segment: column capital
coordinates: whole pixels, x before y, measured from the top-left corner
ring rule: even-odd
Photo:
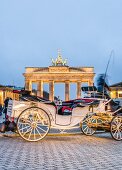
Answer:
[[[67,80],[64,82],[69,84],[70,82],[71,81]]]

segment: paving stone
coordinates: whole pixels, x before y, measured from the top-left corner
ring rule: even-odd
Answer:
[[[12,169],[19,170],[42,170],[40,169],[49,170],[101,170],[105,169],[110,170],[122,170],[122,141],[116,141],[112,139],[109,133],[103,133],[99,134],[95,134],[94,136],[86,136],[81,134],[77,135],[61,136],[48,136],[41,141],[33,143],[34,142],[27,142],[19,137],[6,137],[0,136],[0,170],[14,170]]]

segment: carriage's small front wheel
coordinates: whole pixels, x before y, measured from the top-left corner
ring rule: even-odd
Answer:
[[[50,118],[47,112],[44,110],[40,108],[36,107],[32,107],[25,109],[19,116],[17,120],[17,130],[20,136],[24,139],[28,141],[32,141],[32,142],[41,140],[42,139],[46,136],[49,131],[50,127]]]
[[[118,115],[114,117],[111,122],[111,126],[110,128],[111,136],[116,140],[120,140],[118,141],[122,140],[122,115],[118,116],[120,115]]]
[[[86,115],[86,116],[82,122],[81,125],[81,130],[84,134],[89,136],[93,135],[96,131],[96,128],[92,126],[95,124],[96,124],[97,120],[93,118],[91,117],[93,116],[90,116]]]

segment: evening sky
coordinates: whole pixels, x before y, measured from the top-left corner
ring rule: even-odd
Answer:
[[[114,54],[111,59],[108,70],[109,80],[110,84],[122,81],[122,68],[121,70],[122,62],[122,0],[0,0],[0,84],[13,84],[19,86],[24,86],[24,79],[22,75],[24,72],[26,67],[30,66],[34,67],[43,67],[51,65],[51,58],[57,58],[57,49],[61,49],[63,58],[68,58],[68,66],[94,66],[96,74],[103,73],[105,72],[106,67],[111,51],[114,50]]]

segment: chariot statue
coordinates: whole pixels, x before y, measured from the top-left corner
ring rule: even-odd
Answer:
[[[58,51],[58,57],[54,60],[53,58],[51,59],[53,67],[54,66],[66,66],[67,64],[67,59],[64,59],[64,61],[60,53]]]

